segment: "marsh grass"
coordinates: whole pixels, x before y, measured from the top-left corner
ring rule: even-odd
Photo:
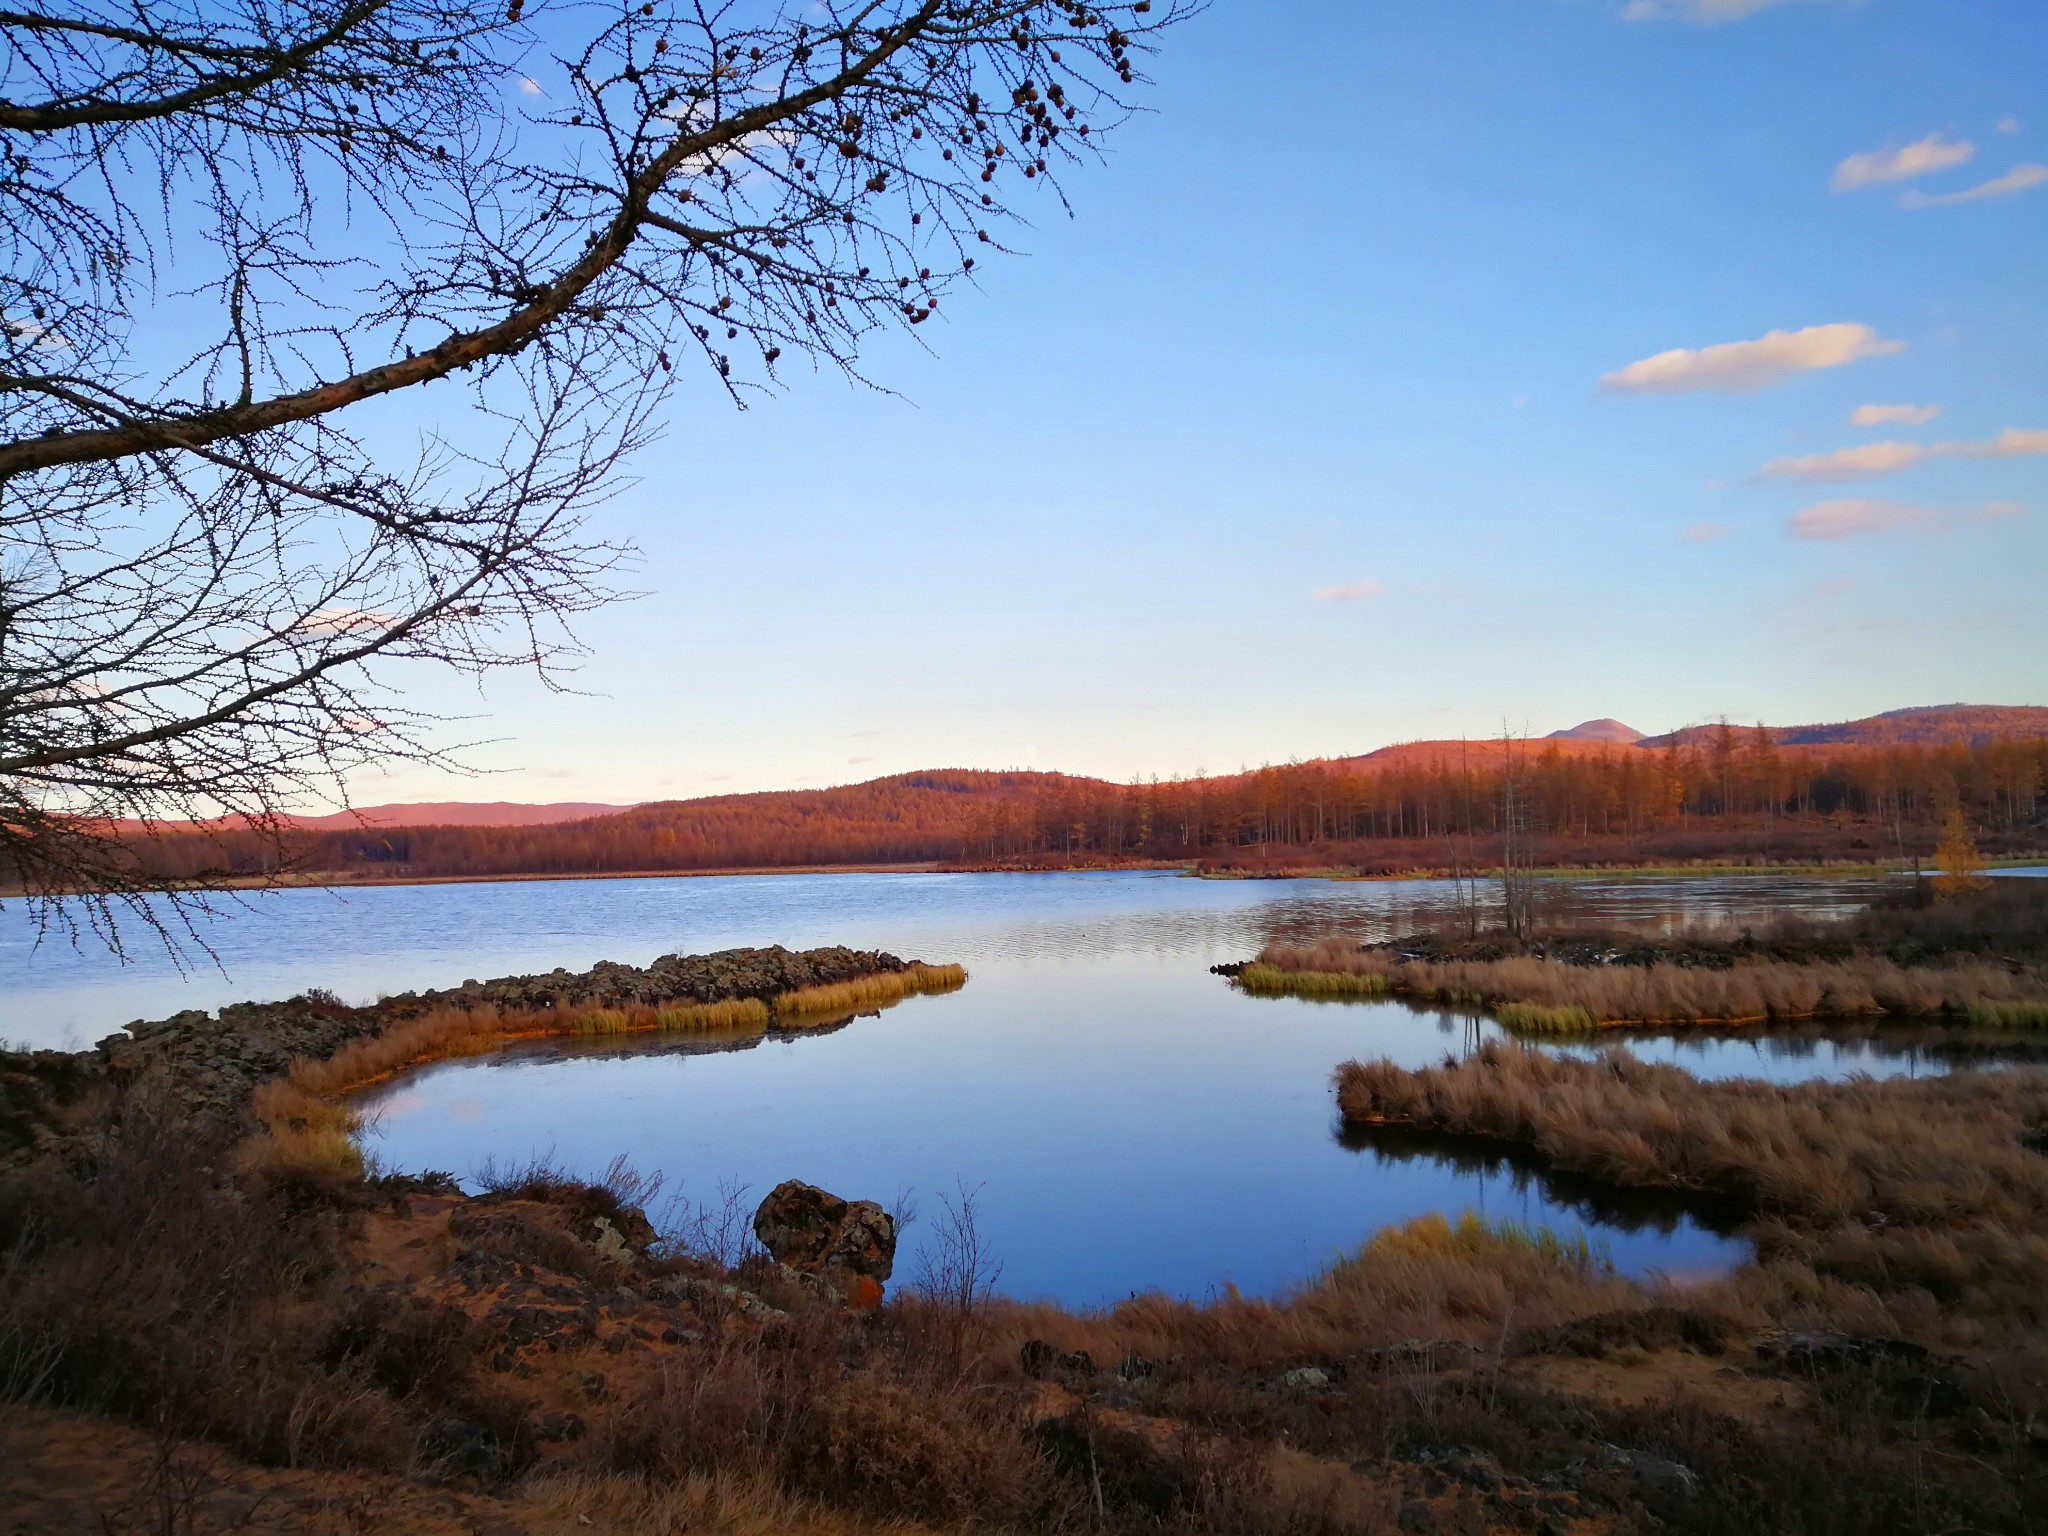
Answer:
[[[305,1096],[327,1097],[361,1090],[410,1068],[437,1060],[487,1053],[509,1043],[534,1038],[760,1030],[781,1022],[802,1028],[802,1021],[856,1007],[886,1005],[912,995],[957,990],[967,979],[963,967],[913,965],[900,972],[886,972],[848,982],[785,992],[769,1000],[750,997],[703,1003],[678,1003],[617,1008],[587,1005],[540,1010],[501,1009],[495,1006],[435,1009],[371,1037],[352,1042],[324,1060],[298,1060],[289,1073],[289,1083]]]
[[[958,990],[968,979],[963,966],[914,963],[900,971],[881,972],[840,983],[804,988],[779,995],[772,1005],[777,1020],[801,1028],[800,1020],[813,1015],[834,1014],[891,1003],[912,995],[940,994]]]
[[[813,1030],[841,1022],[858,1010],[885,1007],[912,995],[957,991],[967,980],[963,966],[915,964],[837,984],[791,990],[768,1000],[749,997],[702,1003],[674,1003],[614,1008],[585,1004],[551,1009],[503,1009],[494,1005],[437,1008],[348,1044],[324,1059],[299,1058],[285,1075],[256,1087],[251,1104],[263,1133],[244,1142],[238,1154],[244,1166],[303,1179],[347,1180],[365,1172],[359,1141],[361,1117],[341,1100],[411,1069],[437,1061],[485,1054],[521,1040],[668,1033],[765,1032],[772,1027]]]
[[[1989,1002],[1974,1004],[1968,1009],[1967,1017],[1970,1024],[1977,1027],[1999,1029],[2048,1030],[2048,1001],[2014,1001],[2010,1002]]]
[[[1264,954],[1259,961],[1245,965],[1236,978],[1238,986],[1248,992],[1270,995],[1376,998],[1388,996],[1393,990],[1392,977],[1376,971],[1335,969],[1307,969],[1290,967],[1283,963],[1270,963]]]
[[[1492,1220],[1468,1210],[1454,1223],[1441,1214],[1428,1215],[1376,1233],[1356,1257],[1344,1259],[1318,1283],[1325,1284],[1346,1267],[1403,1257],[1449,1257],[1457,1260],[1520,1266],[1529,1260],[1537,1268],[1556,1267],[1583,1278],[1608,1278],[1616,1273],[1612,1262],[1582,1234],[1564,1238],[1548,1227],[1529,1226],[1506,1219]]]
[[[1504,1028],[1520,1033],[1555,1035],[1571,1035],[1589,1033],[1599,1029],[1601,1022],[1588,1009],[1577,1005],[1549,1005],[1529,1003],[1501,1003],[1494,1009],[1495,1015]]]
[[[1560,1168],[1626,1187],[1662,1187],[1735,1197],[1759,1214],[1816,1226],[1866,1219],[1941,1227],[1961,1221],[1994,1221],[2022,1231],[2048,1219],[2048,1161],[2026,1147],[2025,1137],[2048,1119],[2048,1073],[2034,1068],[1923,1079],[1803,1083],[1786,1087],[1743,1078],[1703,1082],[1676,1067],[1645,1063],[1619,1050],[1585,1061],[1492,1041],[1464,1059],[1413,1072],[1386,1061],[1346,1064],[1336,1073],[1339,1111],[1353,1125],[1393,1125],[1524,1143]]]
[[[1270,945],[1240,977],[1257,976],[1247,990],[1308,995],[1401,996],[1499,1011],[1507,1004],[1533,1007],[1524,1027],[1547,1032],[1578,1024],[1578,1013],[1603,1026],[1718,1024],[1752,1025],[1772,1021],[1895,1015],[1969,1017],[1972,1008],[2018,1005],[2027,1020],[2048,1009],[2043,978],[1988,960],[1967,959],[1939,965],[1904,966],[1885,956],[1868,954],[1816,961],[1748,960],[1723,967],[1691,966],[1662,961],[1646,965],[1578,965],[1534,956],[1438,961],[1405,958],[1332,937],[1311,946]]]

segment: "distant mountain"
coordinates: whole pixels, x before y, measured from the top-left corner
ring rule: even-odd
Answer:
[[[1957,704],[1906,708],[1844,723],[1770,728],[1774,742],[1786,746],[1982,745],[1994,740],[2048,737],[2048,706],[1986,706]],[[1648,749],[1677,744],[1696,745],[1710,741],[1719,725],[1697,725],[1661,736],[1641,738],[1636,744]]]
[[[577,802],[533,804],[502,802],[444,802],[400,803],[363,807],[347,812],[291,818],[295,825],[312,830],[346,830],[364,826],[384,828],[393,827],[459,826],[506,827],[550,825],[612,815],[634,808],[630,805]]]
[[[391,858],[450,874],[888,863],[1002,857],[1015,850],[1022,828],[1039,828],[1024,843],[1047,852],[1085,844],[1101,831],[1075,832],[1093,817],[1123,818],[1126,789],[1097,779],[1046,772],[931,770],[820,790],[753,792],[629,806],[587,802],[541,804],[440,802],[376,805],[348,813],[296,818],[297,826],[322,836],[346,862]],[[1611,718],[1600,718],[1536,739],[1415,740],[1357,755],[1206,779],[1194,791],[1223,803],[1266,795],[1267,780],[1298,771],[1486,778],[1510,755],[1525,766],[1559,758],[1596,764],[1634,756],[1635,749],[1710,743],[1719,726],[1696,726],[1650,738]],[[1948,705],[1902,709],[1846,723],[1773,728],[1774,743],[1817,758],[1826,747],[1977,746],[1999,739],[2048,739],[2048,707]],[[407,843],[385,834],[413,828],[427,835]]]
[[[1547,739],[1603,742],[1630,746],[1644,739],[1644,734],[1613,718],[1601,718],[1584,722],[1572,728],[1551,733]]]

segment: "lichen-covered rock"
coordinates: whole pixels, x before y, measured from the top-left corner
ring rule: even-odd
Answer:
[[[897,1236],[893,1219],[873,1201],[847,1201],[813,1185],[791,1179],[776,1187],[756,1210],[753,1228],[758,1239],[777,1262],[806,1280],[814,1280],[858,1309],[868,1309],[880,1303],[883,1285],[892,1275]]]

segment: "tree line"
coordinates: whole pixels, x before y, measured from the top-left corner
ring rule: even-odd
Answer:
[[[1567,748],[1557,743],[1480,743],[1375,759],[1277,765],[1233,775],[1121,783],[1051,773],[948,771],[907,774],[835,789],[748,794],[644,805],[619,814],[547,826],[375,828],[298,833],[281,844],[252,830],[219,827],[138,843],[138,853],[162,879],[307,871],[474,877],[915,863],[979,866],[1087,864],[1115,860],[1340,862],[1385,856],[1433,867],[1497,864],[1505,832],[1523,834],[1546,858],[1626,861],[1681,849],[1693,855],[1776,846],[1874,858],[1926,853],[1952,807],[1989,838],[2020,848],[2039,836],[2048,777],[2048,739],[1994,741],[1977,745],[1783,748],[1763,732],[1728,730],[1662,748]]]

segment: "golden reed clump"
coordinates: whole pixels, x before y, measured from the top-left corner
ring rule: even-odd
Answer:
[[[1460,1061],[1415,1071],[1385,1061],[1347,1063],[1336,1074],[1338,1108],[1350,1126],[1391,1126],[1508,1141],[1527,1146],[1557,1168],[1633,1188],[1665,1188],[1730,1197],[1764,1214],[1815,1226],[1878,1217],[1888,1223],[1946,1227],[1960,1221],[1985,1221],[2031,1232],[2048,1218],[2048,1161],[2024,1145],[2031,1128],[2048,1121],[2048,1071],[2019,1068],[1925,1079],[1774,1084],[1748,1079],[1703,1081],[1676,1067],[1643,1062],[1621,1050],[1584,1060],[1491,1041]]]
[[[1839,960],[1746,960],[1722,969],[1673,964],[1589,966],[1530,956],[1483,960],[1411,961],[1337,937],[1308,946],[1269,945],[1238,979],[1248,991],[1316,996],[1405,996],[1438,1003],[1504,1010],[1520,1005],[1522,1026],[1545,1032],[1567,1032],[1596,1025],[1758,1024],[1768,1021],[1887,1015],[1970,1015],[1973,1009],[2013,1007],[2013,1024],[2038,1017],[2032,1009],[2048,1009],[2048,982],[1989,960],[1965,959],[1939,965],[1903,966],[1882,955],[1860,954]]]
[[[963,966],[913,963],[899,971],[882,972],[845,982],[791,990],[773,997],[623,1007],[580,1005],[551,1009],[505,1009],[492,1005],[437,1008],[349,1044],[325,1059],[300,1058],[284,1076],[257,1086],[252,1105],[266,1133],[246,1144],[245,1156],[268,1167],[353,1177],[363,1170],[356,1139],[361,1117],[340,1099],[416,1067],[437,1061],[487,1053],[521,1040],[682,1032],[762,1032],[772,1027],[815,1029],[861,1009],[888,1006],[909,996],[957,991],[968,979]]]

